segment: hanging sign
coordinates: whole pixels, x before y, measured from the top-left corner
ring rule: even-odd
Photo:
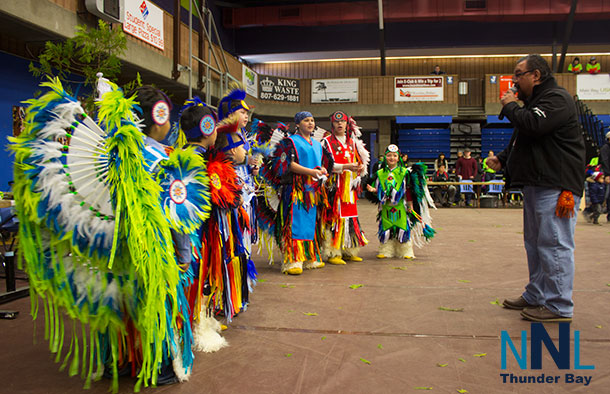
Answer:
[[[514,77],[511,75],[504,75],[500,76],[499,86],[500,94],[500,100],[506,92],[512,87],[514,86],[514,83],[512,79]]]
[[[343,79],[312,79],[311,102],[314,103],[330,103],[353,102],[358,102],[358,78],[345,78]]]
[[[610,74],[597,74],[593,75],[587,74],[577,75],[577,94],[579,99],[584,100],[610,100]]]
[[[272,76],[259,77],[259,99],[268,101],[291,102],[293,103],[300,102],[300,81],[296,79],[285,78]]]
[[[242,64],[242,83],[247,94],[248,94],[258,99],[258,74],[251,69]]]
[[[144,0],[125,0],[125,16],[123,26],[123,31],[164,51],[164,45],[163,10],[151,2]]]
[[[395,77],[395,102],[401,102],[424,101],[444,101],[444,96],[443,77],[421,76],[423,77]]]

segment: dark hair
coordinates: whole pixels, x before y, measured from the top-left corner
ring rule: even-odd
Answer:
[[[576,57],[572,60],[575,61],[579,61],[580,63],[580,61],[579,57]]]
[[[528,71],[529,70],[538,70],[540,73],[540,81],[542,82],[551,77],[552,76],[552,72],[549,66],[547,61],[538,54],[530,54],[524,57],[523,57],[517,61],[517,64],[523,62],[521,61],[526,61]]]
[[[147,135],[150,133],[150,129],[155,123],[152,116],[152,107],[159,101],[166,101],[171,111],[171,102],[167,96],[160,90],[150,85],[144,85],[129,93],[128,97],[135,95],[135,98],[141,110],[137,110],[139,116],[143,121],[144,126],[143,133]]]
[[[221,149],[227,147],[229,144],[226,133],[219,133],[218,132],[217,137],[215,144],[215,147],[219,149]],[[228,154],[228,152],[225,153]]]
[[[445,154],[441,152],[442,153],[439,153],[437,160],[441,160],[441,155],[443,156],[443,160],[446,160],[446,156]]]
[[[180,118],[180,124],[181,128],[185,133],[190,130],[196,127],[199,127],[199,124],[202,118],[207,115],[212,115],[215,119],[215,115],[212,110],[208,107],[203,106],[199,105],[194,106],[190,107],[183,111]],[[187,142],[201,142],[204,138],[201,133],[197,138],[187,138]]]

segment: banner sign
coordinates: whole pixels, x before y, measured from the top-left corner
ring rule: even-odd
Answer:
[[[242,65],[242,82],[246,93],[258,99],[258,74],[246,66]]]
[[[259,99],[264,100],[284,102],[300,102],[300,81],[296,79],[285,78],[272,76],[265,76],[264,79],[260,79],[259,82],[260,94]]]
[[[500,76],[499,85],[499,98],[501,99],[506,92],[512,87],[514,86],[514,82],[512,80],[513,76],[511,75],[502,75]]]
[[[125,0],[125,16],[123,26],[123,31],[159,49],[164,50],[163,10],[151,2],[144,0]]]
[[[395,102],[426,101],[444,101],[444,89],[443,85],[444,77],[423,76],[421,77],[395,77]]]
[[[579,99],[584,100],[610,100],[610,74],[597,74],[593,75],[589,74],[581,74],[577,76],[577,94]]]
[[[311,103],[328,103],[351,102],[358,102],[358,78],[350,78],[348,79],[312,79],[311,92]]]

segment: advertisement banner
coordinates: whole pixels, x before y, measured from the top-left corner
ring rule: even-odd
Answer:
[[[271,76],[262,76],[259,83],[260,95],[259,99],[264,100],[284,102],[300,102],[300,80],[294,79]]]
[[[584,100],[610,100],[610,74],[598,74],[594,75],[588,74],[577,75],[577,94],[579,99]]]
[[[501,99],[504,94],[512,87],[514,86],[514,84],[512,80],[513,76],[511,75],[502,75],[500,76],[499,89],[499,98]]]
[[[428,101],[444,101],[444,89],[443,87],[444,77],[440,76],[423,76],[419,77],[395,77],[395,102]]]
[[[242,65],[242,83],[247,94],[248,94],[258,99],[258,74],[246,66]]]
[[[125,0],[125,16],[123,26],[123,31],[154,46],[159,49],[164,50],[164,40],[163,13],[162,9],[158,7],[150,1],[142,0]]]
[[[312,79],[311,103],[328,103],[351,102],[358,102],[358,78],[350,78],[348,79]]]

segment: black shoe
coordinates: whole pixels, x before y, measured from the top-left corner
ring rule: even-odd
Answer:
[[[157,378],[157,386],[171,385],[172,384],[178,383],[179,380],[175,374],[171,361],[166,361],[166,363],[162,365]]]
[[[129,362],[121,366],[120,364],[117,368],[118,375],[119,377],[128,376],[131,372],[131,363]],[[108,379],[112,379],[113,375],[112,370],[112,366],[108,364],[104,366],[103,378]]]

